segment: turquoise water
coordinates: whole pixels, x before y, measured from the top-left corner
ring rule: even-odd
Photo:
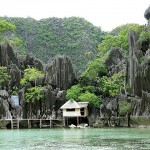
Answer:
[[[96,129],[91,128],[87,129],[36,129],[4,130],[0,130],[0,150],[139,150],[150,150],[150,128],[104,128]]]

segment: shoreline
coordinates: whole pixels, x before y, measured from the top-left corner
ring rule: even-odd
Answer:
[[[5,119],[7,120],[0,119],[0,129],[40,129],[63,128],[70,128],[67,126],[65,126],[64,121],[62,118],[60,119],[20,119],[16,120],[16,119],[13,120],[9,119]],[[150,118],[146,117],[131,117],[130,120],[130,126],[128,126],[128,121],[127,117],[126,117],[119,119],[119,123],[118,125],[118,120],[115,120],[115,125],[113,118],[111,121],[111,126],[106,125],[102,124],[104,123],[103,120],[102,121],[100,117],[98,120],[98,118],[89,123],[89,127],[84,127],[87,128],[122,128],[150,128]],[[16,122],[13,122],[14,121]]]

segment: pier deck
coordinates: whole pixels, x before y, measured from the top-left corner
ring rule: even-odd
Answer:
[[[18,129],[22,127],[25,128],[49,128],[60,127],[64,127],[64,119],[7,119],[3,120],[5,119],[0,119],[1,122],[5,123],[5,122],[9,124],[10,122],[10,128],[13,129]]]

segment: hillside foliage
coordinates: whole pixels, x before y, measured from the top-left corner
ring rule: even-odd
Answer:
[[[25,43],[24,44],[25,47],[27,51],[32,51],[35,56],[45,62],[46,62],[52,57],[58,54],[64,54],[69,55],[73,63],[75,69],[79,73],[80,73],[84,70],[85,70],[86,63],[87,63],[95,58],[98,52],[98,45],[102,40],[105,34],[99,27],[96,27],[92,24],[86,21],[85,19],[76,17],[64,18],[63,19],[59,18],[53,18],[43,19],[38,21],[31,18],[10,18],[6,17],[2,19],[5,19],[13,23],[16,27],[16,28],[15,32],[17,36],[22,38]]]

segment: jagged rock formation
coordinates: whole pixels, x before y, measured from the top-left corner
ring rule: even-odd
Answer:
[[[12,64],[18,64],[18,60],[15,53],[13,51],[12,47],[8,44],[4,45],[0,45],[0,66],[8,66]]]
[[[0,112],[1,118],[10,119],[18,119],[22,117],[22,108],[20,106],[16,106],[14,102],[9,96],[8,92],[5,90],[0,90]]]
[[[107,59],[106,59],[105,63],[107,67],[109,72],[108,71],[109,76],[111,76],[115,73],[117,73],[121,71],[126,64],[126,61],[124,57],[122,51],[121,53],[121,49],[116,48],[112,48],[110,52]]]
[[[28,53],[30,54],[27,54],[26,59],[25,57],[24,64],[25,68],[30,67],[32,68],[33,67],[41,71],[44,71],[44,67],[41,61],[35,57],[32,53]]]
[[[14,54],[13,50],[9,44],[8,44],[4,46],[0,46],[0,66],[4,66],[8,68],[8,72],[11,77],[7,86],[6,87],[2,87],[3,89],[4,90],[0,90],[0,116],[6,119],[17,118],[42,118],[40,117],[46,118],[51,117],[55,118],[59,115],[58,110],[63,103],[65,103],[66,99],[65,100],[66,91],[73,83],[75,79],[75,76],[71,61],[67,56],[58,56],[53,59],[51,59],[47,65],[45,65],[38,59],[36,59],[32,53],[28,54],[25,59],[20,60],[18,59],[16,54]],[[36,80],[36,85],[40,85],[46,89],[44,93],[44,98],[38,101],[36,101],[32,103],[27,103],[25,99],[25,94],[26,90],[32,86],[30,82],[25,86],[21,87],[20,82],[21,79],[23,75],[23,70],[29,67],[33,67],[38,69],[46,74],[46,77]],[[20,106],[16,106],[13,101],[9,98],[11,93],[12,93],[14,87],[16,88],[23,88],[18,92]]]
[[[68,57],[64,56],[57,56],[48,63],[45,70],[46,75],[46,79],[45,82],[61,89],[61,90],[65,90],[69,88],[71,86],[75,79],[75,76],[71,61]]]
[[[150,24],[150,19],[149,21],[150,17],[150,5],[147,10],[146,8],[145,14],[144,12],[144,16],[148,21],[149,26]]]
[[[150,116],[150,64],[149,53],[150,49],[145,50],[141,49],[139,51],[137,44],[137,36],[135,32],[134,31],[130,31],[129,34],[129,43],[130,49],[129,57],[128,76],[128,80],[131,91],[131,99],[133,102],[133,110],[132,115],[135,116]],[[142,57],[145,59],[141,62],[140,58]]]
[[[130,89],[128,91],[124,86],[125,92],[125,94],[118,97],[119,102],[122,101],[130,102],[132,103],[132,107],[128,110],[128,119],[130,119],[130,115],[138,117],[140,116],[145,117],[150,117],[150,41],[149,37],[146,36],[145,38],[139,40],[136,32],[134,31],[129,31],[129,54],[128,61],[126,61],[121,52],[121,50],[117,49],[113,49],[111,50],[109,55],[105,62],[109,72],[109,76],[111,76],[115,73],[117,73],[126,68],[126,81],[129,86]],[[107,104],[109,106],[109,101],[114,101],[115,98],[108,98],[108,100],[104,100],[102,104],[100,106],[100,114],[101,118],[109,116],[106,112],[107,108]],[[145,14],[145,18],[148,20],[150,19],[150,7],[146,10]],[[149,22],[147,23],[149,24],[145,26],[143,30],[144,33],[149,33],[150,31],[150,27]],[[113,117],[112,113],[109,117]],[[113,110],[109,111],[113,113]],[[117,102],[115,105],[118,106]]]

